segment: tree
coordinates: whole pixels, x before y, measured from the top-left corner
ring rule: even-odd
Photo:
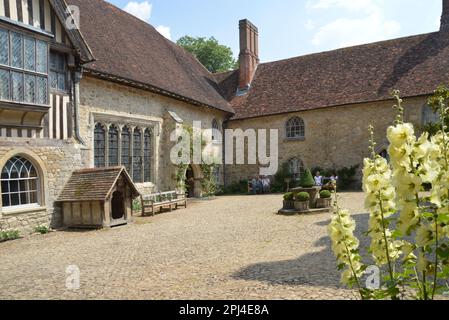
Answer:
[[[177,44],[184,48],[186,50],[194,55],[204,66],[207,69],[212,73],[216,73],[229,71],[235,68],[238,62],[233,57],[233,53],[230,47],[222,45],[213,37],[208,38],[202,37],[196,37],[184,36],[177,41]]]
[[[441,102],[444,106],[449,104],[449,88],[443,85],[441,85],[434,91],[434,95],[429,98],[427,103],[436,114],[440,114]],[[429,123],[423,126],[422,130],[429,133],[432,136],[436,135],[441,129],[441,123],[437,122],[435,123]],[[446,115],[444,119],[445,124],[449,124],[449,116]],[[448,128],[445,128],[445,131],[449,133]]]

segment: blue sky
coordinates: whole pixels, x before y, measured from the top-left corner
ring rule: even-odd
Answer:
[[[108,0],[108,1],[150,23],[167,37],[174,41],[184,35],[214,37],[221,43],[232,48],[236,57],[238,53],[238,21],[243,18],[248,18],[259,28],[260,38],[260,57],[263,62],[271,61],[353,45],[417,34],[438,31],[442,7],[442,0],[279,0],[134,0]]]

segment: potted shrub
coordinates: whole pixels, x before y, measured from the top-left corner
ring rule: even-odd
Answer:
[[[294,194],[295,193],[289,192],[285,194],[284,193],[284,197],[283,208],[287,210],[290,210],[295,208],[294,205]]]
[[[302,174],[300,178],[300,186],[303,188],[311,188],[315,186],[315,182],[310,170],[308,169],[306,169]]]
[[[320,197],[317,202],[317,208],[330,208],[332,205],[332,194],[330,191],[326,190],[322,190],[320,193]]]
[[[305,192],[300,192],[295,196],[295,200],[294,205],[295,209],[299,211],[300,212],[304,212],[308,211],[310,206],[309,205],[310,197],[309,193]]]

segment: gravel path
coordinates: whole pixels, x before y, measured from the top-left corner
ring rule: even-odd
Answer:
[[[132,225],[106,230],[83,232],[56,232],[45,236],[37,235],[15,241],[0,244],[0,299],[352,299],[356,297],[354,292],[342,289],[339,283],[339,274],[335,269],[335,260],[330,250],[330,243],[326,235],[326,228],[331,214],[286,217],[275,214],[283,202],[279,195],[264,196],[234,196],[194,202],[186,209],[147,218],[136,218],[136,222]],[[356,213],[357,223],[366,224],[366,215],[362,214],[363,195],[359,193],[342,194],[342,204]],[[66,289],[66,267],[74,264],[80,268],[80,289],[75,291]]]

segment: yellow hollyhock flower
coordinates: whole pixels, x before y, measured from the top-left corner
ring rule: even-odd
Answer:
[[[400,146],[404,144],[405,143],[413,143],[416,138],[415,138],[413,125],[409,123],[404,123],[406,124],[401,124],[394,126],[389,127],[387,133],[388,140],[389,140],[392,145],[396,146]]]

